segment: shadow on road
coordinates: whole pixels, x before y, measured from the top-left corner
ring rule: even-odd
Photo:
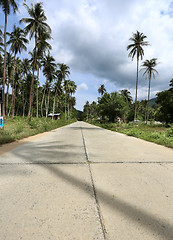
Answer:
[[[153,215],[144,211],[136,206],[130,204],[122,199],[118,198],[114,198],[109,194],[101,189],[96,189],[97,197],[99,201],[108,206],[112,210],[112,214],[116,214],[118,212],[125,216],[125,217],[138,224],[138,228],[144,228],[149,231],[155,235],[162,236],[166,240],[173,240],[173,226],[166,220],[160,219]],[[73,153],[65,151],[70,148],[69,145],[63,145],[61,142],[60,146],[55,145],[51,147],[47,144],[41,143],[35,143],[27,147],[25,151],[19,150],[13,151],[13,154],[22,159],[25,159],[26,162],[30,162],[32,164],[36,164],[35,160],[31,155],[31,151],[41,155],[45,152],[45,155],[42,160],[45,163],[38,163],[40,167],[46,168],[48,170],[56,176],[63,179],[70,184],[75,186],[86,193],[90,195],[93,191],[92,184],[88,184],[80,179],[68,174],[60,169],[58,164],[54,165],[45,161],[45,159],[50,155],[54,155],[58,158],[64,158],[62,156],[73,155]],[[88,186],[84,188],[84,184]],[[77,147],[75,146],[70,146],[71,147]],[[77,151],[78,146],[75,150]],[[61,148],[61,153],[60,151]]]

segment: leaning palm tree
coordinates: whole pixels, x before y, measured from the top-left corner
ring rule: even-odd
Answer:
[[[135,104],[135,108],[134,121],[136,120],[137,106],[137,98],[138,84],[139,62],[140,57],[142,61],[144,54],[143,46],[147,46],[150,44],[144,39],[148,38],[143,34],[138,31],[135,33],[133,33],[133,37],[128,40],[132,41],[132,43],[127,46],[127,50],[130,50],[129,57],[132,57],[132,61],[136,55],[137,59],[137,72],[136,83],[136,87]]]
[[[149,81],[148,94],[147,110],[147,111],[146,124],[149,118],[149,105],[150,95],[151,83],[151,79],[152,77],[155,78],[155,73],[159,74],[158,73],[158,72],[155,68],[158,63],[157,62],[157,58],[154,58],[150,60],[146,60],[142,63],[142,67],[144,68],[140,69],[144,71],[143,75],[146,75],[146,79],[147,77]]]
[[[0,0],[0,5],[2,8],[5,15],[5,19],[4,32],[4,64],[3,81],[3,95],[4,97],[5,87],[6,70],[6,37],[7,21],[7,17],[10,13],[12,7],[14,13],[16,13],[16,12],[18,9],[17,5],[15,0]],[[4,100],[2,110],[2,114],[4,117],[5,113],[5,98]]]
[[[30,18],[23,18],[19,21],[28,24],[25,28],[26,34],[29,34],[30,40],[34,35],[35,41],[34,54],[34,58],[33,71],[31,84],[30,91],[30,101],[28,113],[28,117],[30,117],[31,112],[32,98],[33,86],[34,78],[34,74],[36,66],[37,52],[37,48],[38,40],[42,33],[45,32],[51,33],[51,29],[49,25],[46,22],[47,19],[44,12],[41,1],[40,3],[36,3],[35,5],[31,4],[31,8],[29,8],[27,4],[24,4],[24,5],[27,9],[28,13],[30,16]]]
[[[19,54],[24,50],[26,51],[27,49],[25,44],[29,43],[28,42],[28,40],[26,39],[24,31],[21,28],[17,27],[14,25],[13,31],[11,32],[9,42],[8,40],[7,44],[11,44],[10,49],[11,52],[15,54],[14,55],[13,78],[12,95],[12,120],[14,117],[14,110],[15,108],[13,100],[14,94],[14,86],[15,70],[15,64],[16,56],[19,52]]]
[[[104,84],[101,84],[99,88],[98,89],[98,93],[102,95],[106,92],[106,88],[105,88]]]

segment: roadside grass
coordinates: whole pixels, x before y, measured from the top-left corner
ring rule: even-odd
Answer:
[[[131,136],[162,145],[166,146],[167,147],[173,148],[173,124],[168,127],[167,127],[160,125],[149,124],[141,123],[136,124],[130,123],[126,124],[114,123],[100,123],[91,121],[90,123],[109,130],[118,132]]]
[[[0,145],[7,143],[8,143],[27,137],[35,135],[39,133],[47,132],[52,130],[69,124],[75,121],[76,120],[63,120],[61,119],[57,120],[53,120],[49,118],[30,118],[27,120],[26,118],[18,117],[14,117],[14,119],[13,120],[9,119],[8,118],[4,124],[4,130],[0,128]]]

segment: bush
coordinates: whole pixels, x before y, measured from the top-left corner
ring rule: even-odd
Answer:
[[[167,132],[167,136],[169,137],[173,137],[173,124],[169,126],[171,127],[170,128]]]
[[[14,136],[11,135],[10,132],[0,129],[0,144],[9,143],[14,141]]]

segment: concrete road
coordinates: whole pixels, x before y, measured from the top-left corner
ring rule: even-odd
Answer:
[[[28,240],[97,240],[166,240],[173,240],[173,150],[154,144],[96,127],[83,122],[78,122],[70,125],[36,137],[25,140],[25,144],[11,144],[7,146],[2,146],[0,150],[0,240],[17,240],[21,239]]]

